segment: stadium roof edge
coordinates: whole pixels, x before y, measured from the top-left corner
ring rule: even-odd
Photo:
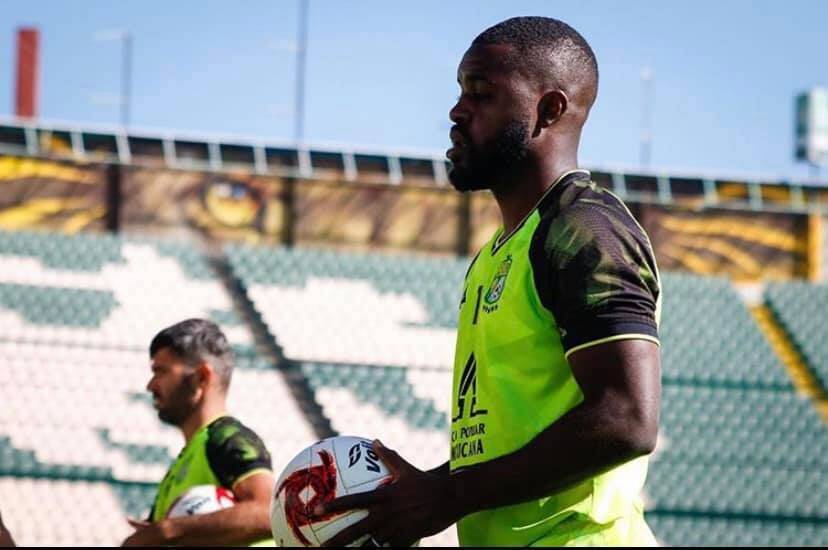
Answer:
[[[328,141],[306,141],[299,143],[293,140],[229,133],[207,132],[138,126],[123,127],[117,124],[83,123],[63,120],[23,118],[0,114],[0,125],[14,125],[65,131],[75,131],[139,137],[220,143],[231,145],[244,145],[294,149],[306,149],[323,152],[342,152],[372,155],[436,159],[445,160],[445,150],[409,147],[389,147]]]
[[[769,184],[786,184],[791,183],[799,185],[822,187],[828,187],[828,179],[822,179],[810,177],[795,177],[764,173],[709,170],[684,167],[661,166],[653,168],[642,168],[634,166],[620,164],[600,165],[587,162],[585,165],[590,171],[631,174],[646,176],[697,179],[731,180],[745,182],[755,182]]]
[[[292,140],[228,133],[216,133],[136,126],[123,127],[117,124],[81,123],[74,121],[23,118],[7,115],[0,115],[0,125],[21,126],[61,131],[95,133],[129,136],[140,138],[167,139],[233,145],[315,151],[328,153],[347,153],[364,155],[446,161],[443,150],[407,147],[393,147],[325,141],[307,141],[299,143]],[[811,187],[828,187],[828,179],[752,172],[729,172],[665,166],[646,168],[620,164],[601,165],[587,162],[583,166],[593,171],[656,177],[727,180],[768,184],[793,184]]]

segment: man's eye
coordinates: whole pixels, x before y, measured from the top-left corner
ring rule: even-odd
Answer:
[[[458,101],[464,97],[464,96],[474,101],[479,101],[490,97],[490,94],[477,92],[467,92],[469,93],[461,94],[457,99]]]

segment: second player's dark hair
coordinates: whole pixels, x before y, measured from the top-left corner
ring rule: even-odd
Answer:
[[[153,339],[150,345],[149,352],[152,358],[161,348],[168,348],[189,364],[194,365],[202,361],[209,362],[218,375],[223,387],[228,388],[231,380],[234,363],[234,355],[231,347],[225,335],[217,325],[209,320],[199,319],[189,319],[175,324],[160,331]]]

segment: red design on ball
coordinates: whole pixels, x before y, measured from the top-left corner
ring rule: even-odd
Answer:
[[[336,466],[332,457],[326,450],[320,450],[318,454],[323,464],[292,472],[278,487],[277,494],[285,490],[284,509],[287,523],[297,538],[306,546],[311,544],[301,531],[300,527],[333,518],[336,514],[326,514],[322,516],[313,516],[313,510],[317,505],[325,504],[333,500],[336,495]],[[303,502],[300,496],[305,487],[310,487],[315,494],[307,502]]]

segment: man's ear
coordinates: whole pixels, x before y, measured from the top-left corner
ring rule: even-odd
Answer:
[[[211,365],[205,361],[201,361],[196,368],[196,372],[198,379],[198,386],[204,390],[212,383],[215,376],[215,373]]]
[[[560,120],[565,113],[568,107],[568,98],[562,90],[556,90],[547,92],[543,95],[538,103],[537,110],[537,123],[534,134],[536,136],[543,130],[553,125]]]

